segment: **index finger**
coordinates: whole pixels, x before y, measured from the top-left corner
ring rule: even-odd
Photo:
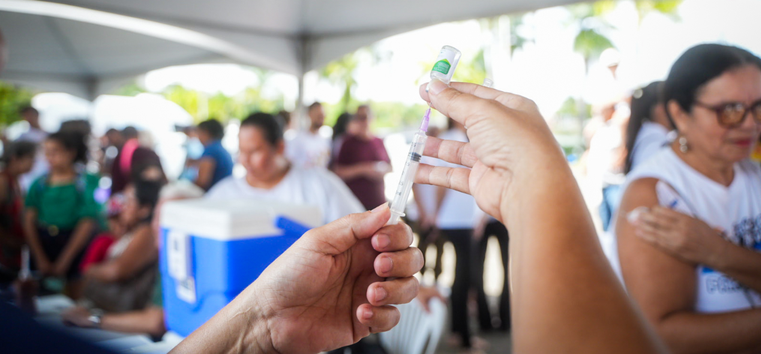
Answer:
[[[493,100],[509,108],[523,111],[535,108],[535,104],[530,100],[522,96],[505,92],[492,88],[470,83],[462,82],[450,82],[449,87],[459,92],[467,94],[486,100]],[[419,86],[420,97],[431,104],[432,96],[441,94],[437,94],[426,91],[428,83]],[[433,80],[441,84],[444,84],[441,81]],[[431,86],[437,85],[431,82]]]
[[[668,218],[672,221],[675,221],[679,219],[677,218],[684,217],[690,217],[690,216],[672,209],[658,205],[657,205],[652,208],[653,212]]]
[[[467,167],[472,167],[478,160],[472,147],[469,143],[449,140],[445,140],[434,137],[429,137],[426,142],[423,155],[440,159],[450,163],[461,165]]]
[[[392,225],[387,225],[382,228],[372,237],[371,242],[375,250],[379,252],[387,252],[403,250],[409,248],[413,241],[414,236],[410,227],[404,223],[400,223]]]

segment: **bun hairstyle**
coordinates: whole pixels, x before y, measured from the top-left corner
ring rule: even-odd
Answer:
[[[702,44],[690,48],[679,57],[673,65],[667,79],[664,84],[662,100],[666,105],[673,99],[686,112],[690,112],[700,89],[711,80],[720,76],[727,71],[747,65],[751,65],[761,70],[761,59],[748,51],[739,47],[717,44]],[[674,126],[673,118],[667,108],[666,112],[669,119]]]

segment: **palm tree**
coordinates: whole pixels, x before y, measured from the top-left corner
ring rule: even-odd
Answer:
[[[614,28],[610,24],[603,20],[603,16],[614,9],[616,5],[614,1],[600,1],[593,3],[584,3],[567,7],[571,13],[574,23],[578,24],[579,31],[574,40],[574,50],[583,57],[584,63],[585,76],[588,75],[590,67],[592,61],[598,59],[602,52],[609,48],[614,48],[613,42],[602,33]],[[579,136],[583,135],[584,122],[588,117],[587,103],[579,96],[576,100],[578,116],[578,124]]]

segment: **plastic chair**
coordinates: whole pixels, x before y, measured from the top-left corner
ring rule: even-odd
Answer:
[[[420,302],[416,299],[407,304],[397,306],[401,313],[401,318],[399,324],[391,330],[380,334],[380,343],[389,354],[434,354],[442,335],[446,321],[447,311],[446,305],[439,299],[433,298],[430,302],[429,306],[431,313],[426,312]]]

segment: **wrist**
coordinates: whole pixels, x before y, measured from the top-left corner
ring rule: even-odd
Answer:
[[[709,247],[709,254],[706,260],[706,264],[711,267],[716,269],[722,271],[726,270],[727,266],[726,261],[728,259],[727,255],[729,247],[734,245],[728,241],[723,239],[720,235],[715,235],[719,237],[719,241],[715,247]]]
[[[251,353],[276,353],[277,351],[274,346],[268,320],[266,313],[260,305],[258,301],[261,297],[255,293],[254,289],[250,288],[244,291],[244,296],[239,296],[238,300],[241,300],[232,309],[228,316],[227,323],[234,322],[238,322],[238,325],[233,325],[232,328],[246,328],[239,333],[239,338],[234,341],[235,346],[232,347],[230,352],[238,353],[242,352]]]

